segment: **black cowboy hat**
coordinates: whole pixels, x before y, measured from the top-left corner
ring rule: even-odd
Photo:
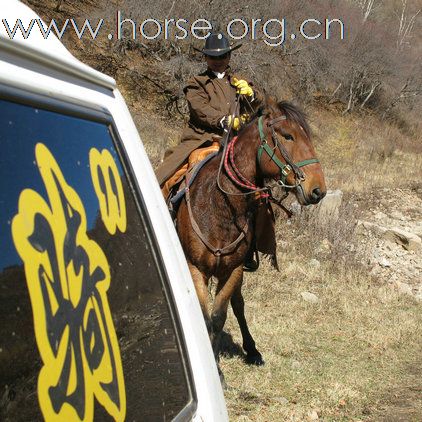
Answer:
[[[201,50],[194,47],[195,50],[200,52],[208,56],[218,57],[227,53],[235,50],[242,46],[240,44],[231,47],[227,38],[221,33],[211,33],[206,40],[204,48]]]

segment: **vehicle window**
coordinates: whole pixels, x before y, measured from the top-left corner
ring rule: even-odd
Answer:
[[[111,420],[145,421],[170,420],[193,402],[188,366],[185,361],[184,346],[177,328],[177,323],[159,256],[141,199],[132,187],[129,168],[121,157],[121,147],[113,133],[111,124],[4,100],[0,101],[0,420],[26,421],[47,420],[57,416],[62,420]]]

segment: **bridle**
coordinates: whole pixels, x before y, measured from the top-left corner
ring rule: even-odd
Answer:
[[[271,134],[274,147],[270,147],[267,140],[264,129],[264,116],[260,116],[258,120],[258,128],[260,140],[260,144],[257,151],[257,160],[258,164],[262,170],[261,162],[264,151],[276,165],[279,169],[279,173],[278,178],[275,178],[276,184],[286,189],[291,189],[298,188],[306,178],[302,168],[308,165],[319,163],[318,158],[312,158],[294,163],[285,147],[280,141],[273,126],[280,121],[288,119],[284,114],[267,122],[267,126],[271,129]],[[217,182],[218,186],[223,193],[234,196],[244,195],[243,196],[259,193],[261,198],[272,198],[271,189],[275,186],[269,185],[263,187],[259,187],[245,177],[236,166],[234,159],[234,149],[237,142],[238,138],[234,137],[225,147],[223,152],[222,163],[229,179],[237,186],[248,191],[240,193],[236,192],[229,192],[223,188],[219,182],[219,175],[218,173]],[[286,184],[287,178],[292,170],[294,175],[295,181],[293,185]],[[277,147],[280,152],[285,162],[284,164],[277,156],[276,151]]]
[[[313,158],[294,163],[285,147],[280,141],[274,128],[274,124],[287,119],[286,115],[282,115],[267,122],[267,126],[272,130],[272,139],[274,144],[274,148],[271,148],[268,144],[263,125],[264,116],[260,116],[258,120],[258,127],[261,145],[258,147],[257,156],[258,163],[261,168],[261,161],[263,152],[265,152],[275,164],[276,164],[280,171],[280,179],[277,180],[277,183],[285,188],[290,189],[296,188],[307,178],[301,168],[312,164],[319,163],[318,158]],[[295,178],[295,185],[286,185],[287,178],[292,170]],[[285,163],[280,161],[275,152],[276,148],[278,148],[285,162]]]

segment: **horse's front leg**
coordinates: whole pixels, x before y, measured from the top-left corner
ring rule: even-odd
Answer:
[[[196,266],[188,262],[189,269],[190,271],[195,288],[200,305],[204,318],[208,333],[211,337],[212,331],[212,325],[211,320],[208,309],[208,279],[204,273],[199,270]]]
[[[217,367],[221,383],[224,389],[226,385],[224,378],[224,376],[220,368],[218,360],[218,352],[216,356],[215,335],[215,323],[212,318],[209,314],[208,307],[208,279],[206,275],[202,272],[194,265],[188,262],[188,264],[192,277],[196,291],[202,311],[210,339],[213,349]],[[227,315],[227,305],[225,313]],[[224,326],[225,316],[224,318],[223,324]]]
[[[231,303],[233,310],[238,322],[241,332],[243,340],[243,348],[247,354],[246,357],[246,362],[249,364],[260,365],[264,365],[264,361],[260,352],[256,348],[255,342],[249,330],[245,316],[244,309],[244,301],[243,296],[241,290],[243,279],[243,273],[242,275],[241,282],[234,292],[231,298]]]
[[[216,360],[218,362],[220,348],[221,336],[222,332],[227,316],[228,305],[233,294],[242,281],[243,268],[243,264],[236,268],[231,273],[220,276],[218,282],[211,316],[212,332],[211,340]]]

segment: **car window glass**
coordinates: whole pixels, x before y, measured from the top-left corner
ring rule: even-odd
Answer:
[[[126,174],[129,170],[121,158],[109,124],[46,110],[0,99],[0,319],[0,398],[0,420],[39,420],[59,414],[63,420],[88,418],[98,420],[171,420],[193,400],[181,341],[165,282],[165,276],[146,216]]]

